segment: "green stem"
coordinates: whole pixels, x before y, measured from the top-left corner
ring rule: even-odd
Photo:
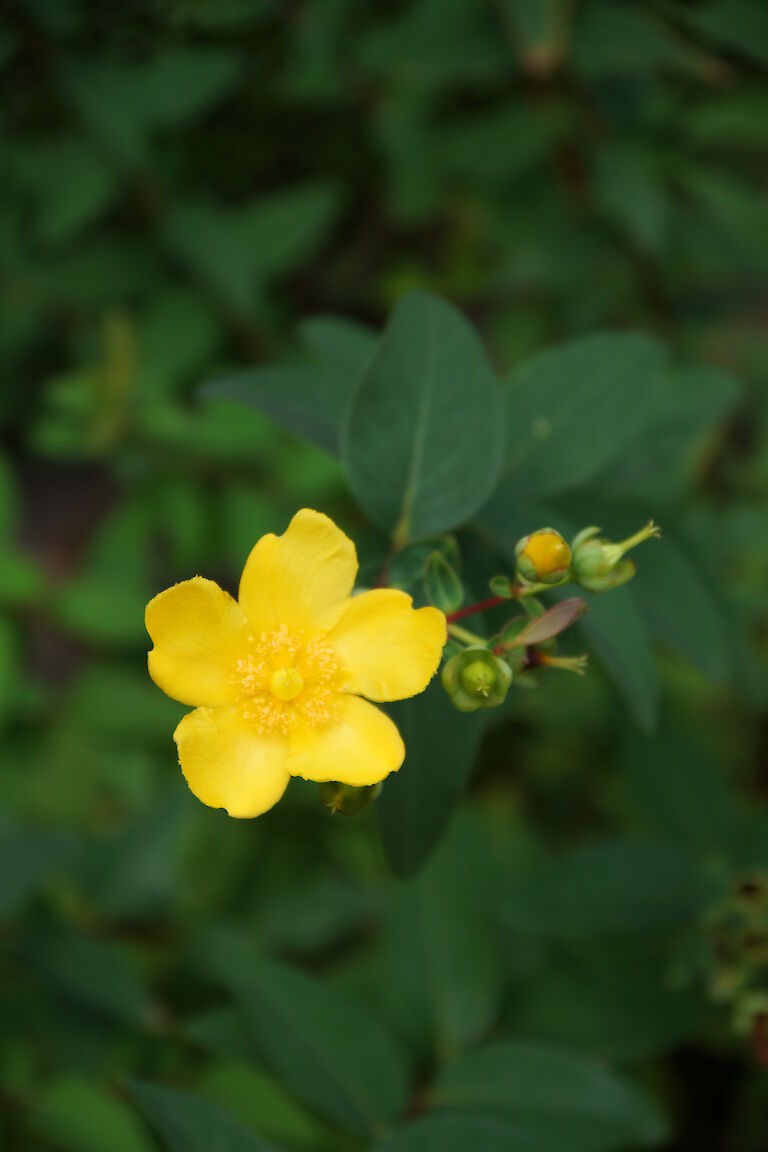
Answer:
[[[473,646],[479,645],[485,647],[487,643],[485,639],[456,624],[449,623],[448,627],[448,631],[450,635],[467,644]]]

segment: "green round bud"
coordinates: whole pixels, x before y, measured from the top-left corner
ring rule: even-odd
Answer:
[[[574,579],[581,584],[584,580],[607,575],[611,568],[609,557],[606,557],[603,542],[597,539],[590,539],[575,547],[573,553],[572,568]]]
[[[637,568],[631,559],[624,559],[614,568],[603,574],[591,576],[578,576],[578,582],[585,590],[597,593],[614,590],[631,580],[635,574]]]
[[[461,672],[461,683],[465,691],[472,695],[487,697],[494,686],[496,679],[495,670],[482,660],[475,660],[463,668]]]
[[[512,671],[506,661],[499,658],[488,648],[473,646],[459,652],[447,662],[441,675],[442,684],[454,704],[459,710],[470,712],[480,708],[497,706],[503,702],[512,680]]]

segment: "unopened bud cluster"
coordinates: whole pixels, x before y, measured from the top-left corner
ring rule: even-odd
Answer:
[[[598,527],[588,527],[579,532],[569,545],[559,532],[549,527],[540,529],[518,541],[516,548],[517,573],[520,580],[527,585],[553,586],[571,581],[592,592],[601,592],[615,589],[630,580],[635,573],[634,562],[624,557],[626,553],[647,539],[661,535],[658,528],[651,520],[644,528],[620,543],[614,543],[600,538]]]
[[[578,533],[570,543],[554,527],[544,527],[521,538],[515,548],[515,579],[503,573],[489,580],[493,598],[463,608],[459,606],[447,617],[452,644],[442,674],[442,684],[457,709],[469,712],[502,704],[512,684],[536,687],[535,669],[552,668],[584,675],[587,655],[556,655],[556,637],[577,621],[587,606],[581,597],[562,598],[547,609],[536,597],[558,586],[572,583],[592,593],[609,591],[627,582],[635,573],[634,563],[625,557],[627,552],[645,540],[660,535],[652,520],[641,530],[618,544],[601,538],[599,529],[591,526]],[[463,618],[507,603],[516,603],[523,612],[508,620],[501,630],[487,639],[464,628]]]

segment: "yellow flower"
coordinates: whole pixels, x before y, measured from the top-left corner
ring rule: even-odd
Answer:
[[[444,613],[430,607],[414,610],[410,596],[395,589],[377,589],[351,597],[358,566],[353,542],[326,516],[306,508],[295,515],[283,536],[268,534],[257,542],[244,567],[237,601],[211,581],[198,576],[163,591],[146,606],[146,626],[154,645],[147,662],[152,679],[168,696],[196,708],[182,719],[174,734],[181,768],[193,793],[208,806],[226,808],[232,817],[255,817],[273,806],[281,797],[291,776],[363,786],[374,784],[401,766],[406,751],[395,723],[366,699],[383,702],[414,696],[424,690],[437,669],[447,635]]]

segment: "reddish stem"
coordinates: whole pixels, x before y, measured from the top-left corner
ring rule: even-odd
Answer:
[[[508,601],[509,597],[501,596],[495,596],[460,609],[448,615],[445,619],[450,623],[462,618],[481,612]]]

